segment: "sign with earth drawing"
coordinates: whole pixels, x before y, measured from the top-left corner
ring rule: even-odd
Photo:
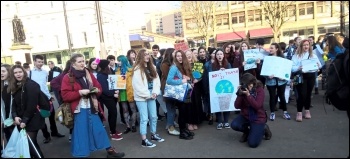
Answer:
[[[251,69],[257,68],[256,61],[258,59],[261,57],[260,52],[258,49],[250,49],[246,50],[243,50],[244,53],[243,53],[245,65],[244,66],[244,71]]]
[[[234,101],[235,101],[237,97],[236,92],[238,88],[239,84],[239,72],[238,68],[234,68],[232,69],[228,69],[211,72],[209,72],[209,81],[210,97],[210,101],[211,113],[229,111],[236,111],[240,110],[234,107]]]
[[[270,77],[268,76],[272,76],[286,80],[290,80],[292,65],[293,64],[292,61],[287,59],[275,56],[265,56],[260,75]]]

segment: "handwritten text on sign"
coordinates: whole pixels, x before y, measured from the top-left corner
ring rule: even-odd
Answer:
[[[234,68],[232,69],[228,69],[211,72],[209,72],[209,80],[210,86],[209,84],[210,96],[210,101],[211,113],[227,111],[232,111],[237,110],[234,106],[234,100],[235,102],[237,96],[235,92],[237,91],[239,83],[239,72],[238,68]]]

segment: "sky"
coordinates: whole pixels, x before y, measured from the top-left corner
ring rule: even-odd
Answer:
[[[141,29],[141,26],[145,26],[146,25],[144,13],[159,11],[175,9],[180,7],[180,1],[124,1],[126,8],[127,13],[126,14],[126,22],[130,30],[131,29]]]

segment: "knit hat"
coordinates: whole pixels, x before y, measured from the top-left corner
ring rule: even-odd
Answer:
[[[107,66],[108,68],[108,66],[110,62],[111,61],[105,60],[103,59],[102,61],[101,59],[98,65],[101,69],[102,70],[104,70]]]

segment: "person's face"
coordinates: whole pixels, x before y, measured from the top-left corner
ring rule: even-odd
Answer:
[[[242,50],[248,50],[248,48],[247,44],[243,43],[241,46]]]
[[[182,63],[182,56],[181,52],[177,52],[175,55],[176,60],[180,63]]]
[[[252,84],[250,84],[247,86],[249,91],[251,91],[253,89],[254,85]]]
[[[49,65],[48,63],[50,69],[52,69],[54,66],[54,64],[50,62],[49,61]]]
[[[228,45],[225,49],[225,53],[229,53],[230,52],[230,48],[233,47],[234,48],[234,45]],[[233,50],[234,50],[235,49],[233,49]]]
[[[44,63],[44,60],[39,59],[35,59],[35,63],[34,61],[35,66],[39,69],[41,69]]]
[[[309,48],[310,46],[308,41],[305,41],[302,46],[303,48],[303,52],[308,52],[309,50]]]
[[[77,57],[76,60],[72,65],[76,70],[84,70],[85,66],[85,62],[84,57]]]
[[[20,68],[15,68],[13,74],[14,72],[14,76],[17,81],[22,81],[23,79],[24,73],[22,69]]]
[[[156,57],[157,57],[159,50],[157,49],[152,49],[153,56]]]
[[[199,50],[199,57],[201,58],[205,58],[206,53],[204,49],[200,49],[202,50]]]
[[[216,57],[219,62],[222,62],[224,58],[224,54],[221,50],[216,53]]]
[[[8,72],[5,67],[1,67],[1,80],[7,80],[9,76]]]
[[[210,54],[210,58],[213,59],[215,59],[215,51],[212,51],[214,52]]]
[[[310,43],[310,45],[313,45],[314,41],[312,38],[308,38],[308,40]]]
[[[187,56],[188,61],[192,61],[192,52],[191,51],[187,51],[186,54],[186,58]]]
[[[271,45],[270,48],[270,54],[275,55],[276,55],[277,50],[275,45]]]
[[[93,61],[90,66],[93,70],[96,70],[98,65],[95,61]]]
[[[298,38],[297,38],[296,42],[297,46],[301,44],[300,43],[302,39],[300,37]]]
[[[108,61],[110,61],[109,65],[110,67],[114,67],[115,65],[115,60],[113,59],[108,59]]]
[[[144,60],[146,64],[147,63],[148,63],[150,59],[150,57],[149,53],[145,52]]]
[[[195,57],[198,57],[198,51],[196,50],[194,50],[193,53]]]
[[[134,59],[136,57],[136,53],[132,52],[131,54],[130,52],[130,58]]]

